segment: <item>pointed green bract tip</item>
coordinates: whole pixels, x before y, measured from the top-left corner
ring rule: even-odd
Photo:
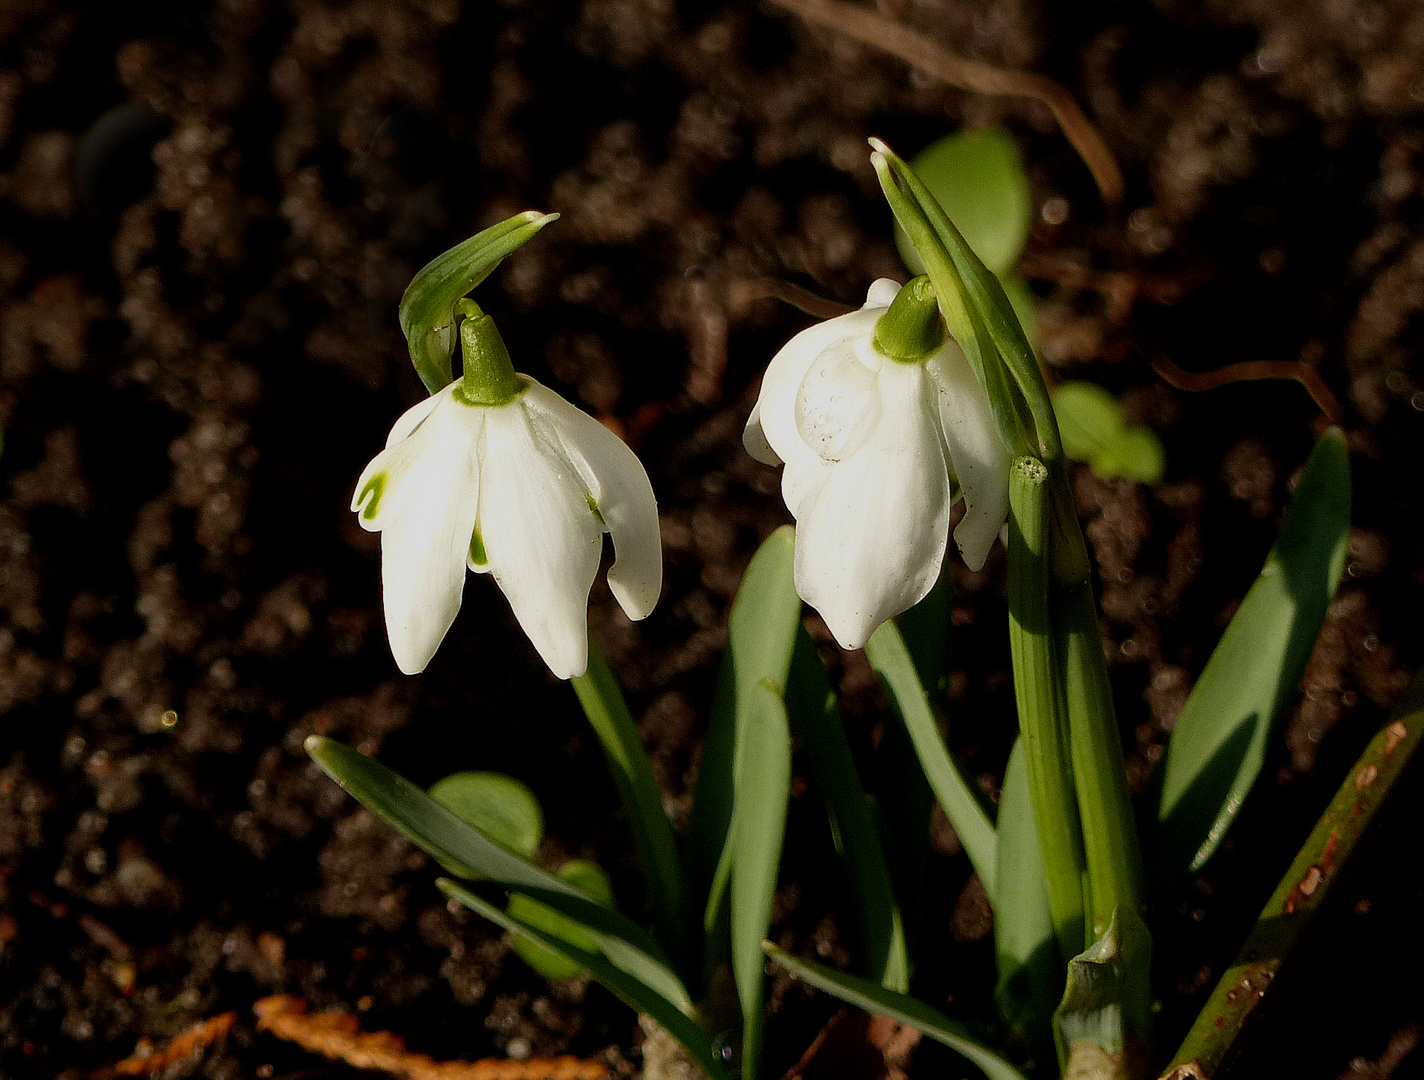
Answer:
[[[481,535],[477,527],[472,534],[469,550],[469,561],[475,566],[482,567],[488,565],[488,559]]]

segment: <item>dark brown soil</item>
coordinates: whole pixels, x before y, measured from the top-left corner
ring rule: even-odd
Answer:
[[[570,690],[547,675],[487,579],[470,581],[463,615],[424,676],[403,678],[390,660],[379,609],[378,544],[346,509],[354,481],[395,417],[421,394],[394,317],[402,289],[424,261],[482,227],[530,206],[564,215],[481,288],[519,365],[624,429],[647,463],[662,506],[668,585],[656,614],[634,627],[597,585],[593,619],[626,686],[672,808],[684,813],[730,600],[757,541],[785,519],[774,473],[743,455],[738,439],[765,361],[808,317],[755,293],[765,277],[854,303],[874,276],[902,276],[864,142],[875,133],[906,154],[957,127],[1004,123],[1023,147],[1038,203],[1066,199],[1066,222],[1036,224],[1029,259],[1051,374],[1107,384],[1167,445],[1167,481],[1155,490],[1077,474],[1079,501],[1103,572],[1105,625],[1134,785],[1143,786],[1194,678],[1262,561],[1320,419],[1299,385],[1269,381],[1189,396],[1159,382],[1148,363],[1162,356],[1195,371],[1249,359],[1307,360],[1344,400],[1356,481],[1349,569],[1285,732],[1226,847],[1188,895],[1157,915],[1163,1051],[1179,1037],[1324,802],[1420,661],[1424,399],[1424,8],[1408,0],[1048,5],[1027,0],[885,0],[880,9],[967,55],[1059,78],[1100,126],[1129,179],[1126,208],[1109,213],[1043,107],[944,88],[896,60],[751,3],[658,0],[73,3],[32,0],[0,9],[0,904],[0,1076],[84,1076],[225,1009],[240,1017],[227,1043],[165,1076],[356,1076],[254,1031],[251,1002],[279,990],[350,1009],[435,1057],[580,1053],[631,1074],[639,1061],[635,1016],[597,986],[540,980],[486,923],[446,909],[427,861],[323,779],[300,750],[313,730],[349,741],[425,784],[456,768],[503,769],[532,785],[549,815],[547,858],[597,857],[633,909],[639,882],[612,786]],[[1329,921],[1239,1075],[1419,1075],[1424,1008],[1420,799],[1412,795]],[[950,741],[992,791],[1013,734],[1000,553],[979,575],[957,568]],[[935,894],[917,992],[960,1013],[986,1012],[993,951],[986,907],[950,829],[940,822],[929,876]],[[784,945],[849,963],[835,862],[815,792],[797,785],[774,933]],[[825,999],[778,981],[767,1072],[789,1066],[832,1010]],[[854,655],[842,665],[853,741],[869,750],[882,714],[869,669]],[[918,1076],[951,1067],[924,1050]]]

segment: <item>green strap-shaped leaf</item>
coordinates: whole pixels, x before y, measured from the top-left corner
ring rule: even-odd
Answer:
[[[1319,440],[1305,467],[1276,545],[1206,664],[1172,732],[1163,761],[1154,850],[1158,856],[1159,884],[1200,868],[1217,847],[1260,772],[1268,745],[1284,708],[1295,693],[1321,628],[1343,567],[1349,528],[1351,493],[1348,453],[1343,433],[1333,428]]]
[[[631,920],[487,837],[393,771],[350,747],[321,736],[310,736],[304,746],[312,758],[352,796],[443,865],[469,868],[491,883],[528,895],[584,927],[599,945],[610,962],[689,1013],[693,1007],[689,995],[659,945]]]
[[[1057,946],[1031,800],[1026,757],[1021,738],[1016,740],[1008,761],[997,815],[999,890],[994,901],[994,925],[998,970],[995,1002],[1016,1039],[1036,1051],[1047,1051],[1051,1037],[1051,1018],[1062,992],[1064,963]]]
[[[862,786],[830,682],[811,637],[801,627],[792,663],[788,699],[792,722],[814,778],[825,799],[835,845],[844,864],[857,902],[868,970],[885,987],[903,992],[908,989],[909,969],[902,917],[892,884],[886,855],[869,799]]]
[[[743,1014],[743,1076],[756,1075],[762,1030],[763,965],[759,946],[769,924],[791,780],[789,731],[783,698],[801,616],[801,602],[793,587],[794,531],[785,526],[772,534],[754,554],[732,607],[722,675],[699,770],[690,820],[688,862],[695,881],[708,883],[703,925],[708,934],[707,967],[715,963],[720,926],[729,924],[732,969]]]
[[[633,832],[635,845],[652,902],[659,937],[673,955],[682,960],[689,956],[682,888],[682,871],[673,833],[652,768],[620,688],[596,640],[590,635],[587,673],[571,680],[579,701],[604,750]]]
[[[996,839],[994,827],[975,790],[968,782],[948,752],[904,641],[894,623],[889,621],[878,628],[867,642],[865,654],[881,679],[894,711],[908,732],[927,778],[991,899],[996,889]]]
[[[732,970],[743,1015],[742,1076],[746,1080],[758,1076],[764,1024],[764,962],[760,946],[769,928],[783,839],[791,776],[790,732],[783,698],[768,682],[755,688],[746,708],[747,728],[739,741],[734,822],[731,839],[730,920]]]
[[[1334,887],[1344,880],[1364,846],[1360,843],[1381,811],[1406,785],[1398,782],[1410,774],[1424,736],[1424,675],[1421,671],[1391,717],[1354,764],[1262,910],[1256,924],[1232,964],[1227,968],[1162,1077],[1166,1080],[1223,1076],[1270,1000],[1278,1001],[1280,978],[1290,979],[1292,972],[1305,973],[1295,962],[1304,958],[1296,951],[1316,915],[1340,892]],[[1417,858],[1417,852],[1379,850],[1376,855]]]
[[[452,357],[456,343],[454,305],[489,276],[501,261],[560,215],[526,211],[488,228],[433,259],[415,275],[402,297],[398,316],[416,370],[430,394],[436,393],[452,381]]]
[[[712,1039],[684,1009],[613,963],[603,954],[583,949],[541,931],[539,927],[511,915],[477,894],[448,879],[440,879],[437,883],[442,890],[465,906],[506,929],[562,957],[580,969],[589,971],[593,978],[638,1011],[649,1015],[678,1040],[711,1080],[731,1080],[712,1044]]]
[[[791,955],[768,941],[762,946],[769,956],[799,978],[849,1004],[875,1014],[885,1016],[912,1027],[962,1055],[979,1068],[991,1080],[1024,1080],[1023,1074],[1009,1061],[996,1051],[987,1046],[966,1026],[951,1019],[932,1007],[908,995],[888,990],[869,980],[849,976],[819,964]]]

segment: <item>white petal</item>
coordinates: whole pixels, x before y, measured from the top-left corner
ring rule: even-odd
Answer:
[[[876,387],[878,364],[873,369],[858,359],[857,340],[842,340],[825,349],[811,364],[802,380],[795,399],[795,417],[798,433],[806,446],[826,461],[837,462],[851,456],[863,443],[880,419],[880,402]]]
[[[479,488],[478,465],[482,412],[446,398],[416,433],[377,458],[388,457],[386,489],[381,495],[378,514],[365,526],[382,529],[382,575],[385,615],[392,652],[401,670],[409,675],[424,669],[453,622],[461,604],[466,558],[478,508]]]
[[[836,465],[822,488],[802,505],[795,552],[795,577],[798,593],[821,613],[839,643],[847,649],[860,648],[880,624],[911,606],[929,592],[940,572],[948,531],[949,483],[939,431],[933,413],[933,386],[921,365],[885,364],[877,380],[883,417],[858,453]]]
[[[785,504],[794,518],[800,518],[805,500],[814,498],[830,477],[835,467],[833,463],[825,460],[812,451],[802,447],[787,461],[782,478],[782,491]]]
[[[881,308],[859,310],[815,325],[797,334],[772,359],[764,376],[758,402],[759,427],[767,444],[781,460],[788,460],[801,441],[795,418],[796,397],[802,381],[811,365],[827,348],[844,339],[860,337],[869,341]]]
[[[938,412],[950,463],[966,504],[965,514],[955,530],[955,540],[965,564],[972,570],[980,570],[1008,515],[1008,479],[1012,458],[997,432],[988,398],[959,347],[948,338],[944,347],[926,365],[938,389]]]
[[[566,679],[583,673],[587,666],[587,601],[600,559],[602,529],[588,505],[585,483],[555,440],[531,423],[522,396],[509,405],[488,409],[478,523],[490,570],[505,594],[521,627],[555,675]]]
[[[888,278],[880,278],[873,281],[867,292],[867,298],[862,310],[872,308],[886,308],[891,304],[902,287],[900,283]]]
[[[780,465],[782,460],[771,447],[761,426],[760,411],[760,400],[758,400],[749,416],[743,435],[743,444],[749,455],[758,461],[768,465]]]
[[[547,417],[550,431],[557,437],[568,459],[579,469],[583,481],[614,544],[615,559],[607,574],[610,591],[631,620],[646,618],[656,604],[662,588],[662,560],[660,530],[655,496],[645,469],[631,449],[609,429],[536,381],[528,378],[529,387],[523,399],[532,415]]]
[[[440,401],[454,393],[454,384],[453,382],[449,387],[426,398],[409,409],[399,417],[391,429],[386,444],[388,448],[405,439],[425,420]]]

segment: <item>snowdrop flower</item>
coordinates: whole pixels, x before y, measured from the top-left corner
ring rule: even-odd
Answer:
[[[785,463],[782,496],[797,523],[794,568],[797,593],[821,613],[838,642],[847,649],[861,648],[877,627],[925,597],[938,577],[946,548],[951,501],[962,494],[967,508],[954,537],[967,566],[979,570],[1007,517],[1010,456],[995,428],[988,399],[959,346],[945,332],[928,279],[918,277],[903,289],[886,278],[874,282],[862,309],[821,323],[796,335],[771,361],[743,438],[749,453],[767,464]]]
[[[600,562],[603,532],[611,533],[617,559],[608,571],[609,588],[629,618],[647,617],[659,597],[662,578],[660,535],[654,495],[647,475],[633,452],[611,431],[530,377],[515,374],[494,323],[484,314],[468,314],[459,330],[465,357],[464,376],[406,412],[395,423],[384,450],[362,472],[351,505],[365,530],[382,532],[382,570],[385,614],[391,648],[400,669],[410,675],[426,668],[461,606],[465,569],[491,574],[504,592],[519,623],[555,676],[568,679],[587,669],[587,601]]]

